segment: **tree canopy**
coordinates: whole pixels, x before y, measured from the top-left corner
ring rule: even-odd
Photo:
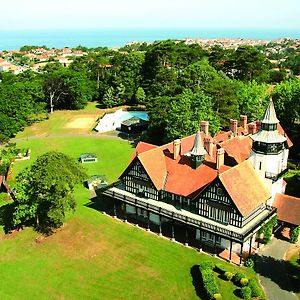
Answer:
[[[73,195],[73,191],[76,184],[83,181],[86,175],[79,163],[65,154],[53,151],[40,156],[32,166],[26,169],[17,176],[17,184],[15,190],[15,198],[13,220],[14,225],[19,228],[23,226],[33,226],[43,232],[51,232],[52,229],[60,227],[64,222],[67,212],[75,210],[76,204]]]

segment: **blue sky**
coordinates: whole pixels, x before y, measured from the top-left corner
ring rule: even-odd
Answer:
[[[151,0],[147,1],[137,0],[67,0],[25,0],[10,0],[1,2],[0,30],[19,29],[96,28],[108,27],[112,28],[129,27],[137,28],[142,27],[197,27],[202,28],[206,27],[249,28],[271,28],[300,29],[300,0],[203,0]]]

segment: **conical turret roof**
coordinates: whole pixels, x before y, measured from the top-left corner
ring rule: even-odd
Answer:
[[[198,131],[195,137],[194,143],[192,148],[190,154],[196,156],[205,155],[207,153],[205,149],[204,148],[201,137],[200,132]]]
[[[279,123],[279,120],[277,118],[274,106],[274,104],[271,98],[268,106],[266,110],[262,120],[261,122],[267,124],[274,124]]]

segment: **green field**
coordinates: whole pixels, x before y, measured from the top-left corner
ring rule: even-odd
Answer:
[[[213,260],[217,262],[221,261],[208,255],[199,253],[194,250],[172,242],[105,215],[100,212],[88,207],[90,192],[82,186],[78,186],[75,192],[77,207],[75,214],[68,218],[64,226],[53,235],[36,242],[36,238],[41,236],[30,228],[10,235],[0,234],[0,275],[2,283],[0,291],[0,299],[199,299],[196,293],[191,272],[192,268],[202,260]],[[25,140],[17,143],[18,148],[31,148],[31,160],[14,162],[11,182],[13,185],[15,176],[34,161],[36,157],[50,150],[59,150],[77,159],[82,152],[95,152],[98,157],[98,163],[84,164],[89,175],[100,174],[106,175],[109,182],[115,181],[124,169],[134,149],[129,142],[116,139],[105,139],[94,136],[86,137],[52,137]],[[232,293],[237,287],[218,278],[224,299],[240,299]],[[241,270],[246,273],[248,277],[256,276],[254,272],[245,268],[240,268],[223,262],[227,267],[228,271],[236,272]],[[0,198],[0,204],[6,205],[5,195]]]
[[[54,150],[63,152],[77,159],[81,153],[90,152],[97,154],[98,162],[96,163],[88,163],[84,165],[89,175],[102,174],[106,175],[107,179],[110,183],[114,181],[119,177],[126,166],[130,157],[133,152],[134,148],[129,142],[115,139],[105,139],[94,136],[88,137],[80,136],[78,137],[47,137],[38,139],[26,140],[17,143],[17,147],[23,149],[31,149],[31,159],[26,161],[15,161],[13,168],[13,178],[24,168],[29,165],[40,155],[48,151]]]

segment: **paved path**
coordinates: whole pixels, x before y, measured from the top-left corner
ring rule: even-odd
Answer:
[[[297,296],[291,292],[291,287],[290,282],[285,273],[285,268],[283,260],[286,252],[292,245],[286,241],[280,240],[274,237],[271,243],[262,248],[259,252],[259,258],[257,266],[260,279],[261,283],[265,290],[267,296],[269,300],[298,300]]]

